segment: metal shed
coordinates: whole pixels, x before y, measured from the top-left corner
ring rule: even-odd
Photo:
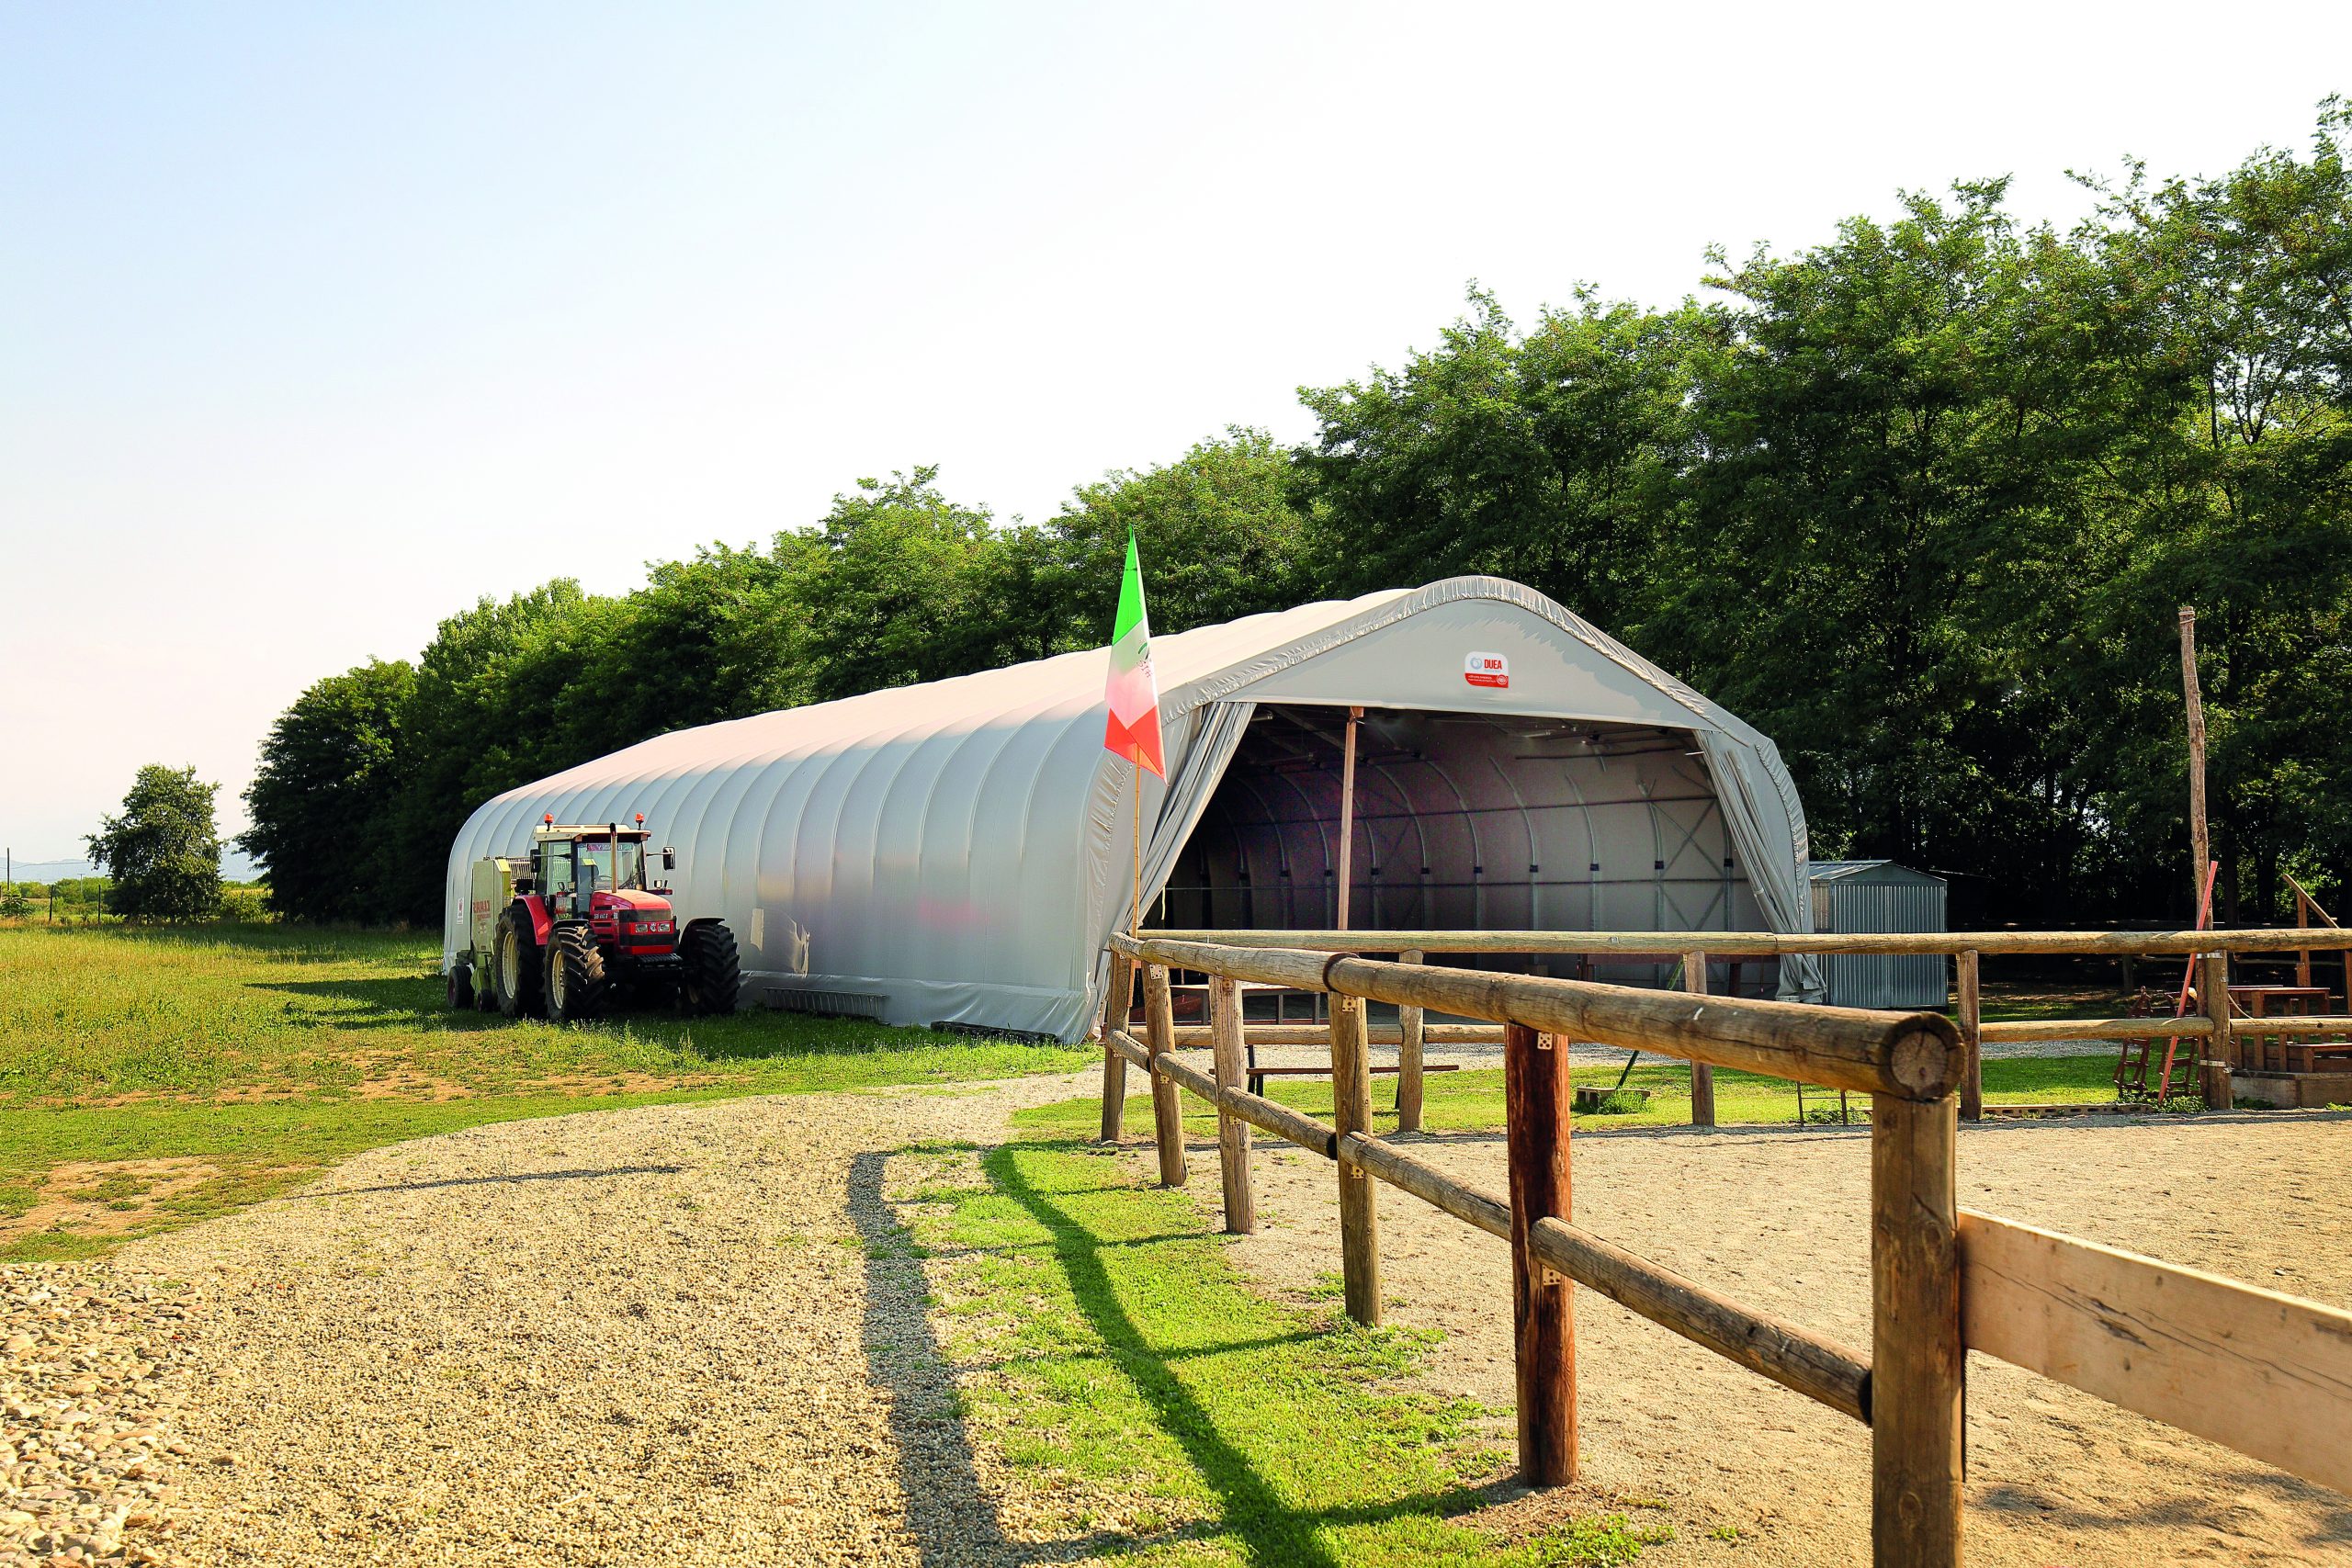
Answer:
[[[1806,866],[1815,931],[1846,933],[1941,932],[1947,929],[1947,884],[1944,878],[1883,860],[1812,861]],[[1831,954],[1824,962],[1827,1002],[1837,1006],[1881,1009],[1944,1007],[1949,999],[1949,960],[1942,955]]]
[[[1225,926],[1324,925],[1335,915],[1340,766],[1329,738],[1356,706],[1365,710],[1349,907],[1358,930],[1474,924],[1488,929],[1805,930],[1804,811],[1776,748],[1752,728],[1543,595],[1500,578],[1469,577],[1243,618],[1154,640],[1170,777],[1143,776],[1141,875],[1147,899],[1169,896],[1168,917]],[[679,849],[678,908],[727,918],[742,947],[746,998],[776,1006],[1080,1038],[1102,1004],[1106,935],[1125,919],[1136,862],[1134,774],[1103,748],[1105,654],[1099,649],[666,734],[497,796],[475,811],[449,850],[444,965],[465,939],[471,863],[523,847],[542,814],[593,823],[646,812],[650,829]],[[1817,998],[1818,968],[1802,957],[1780,966],[1782,995]]]

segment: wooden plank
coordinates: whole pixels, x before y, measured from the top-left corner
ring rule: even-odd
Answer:
[[[2290,953],[2311,938],[2292,928],[2238,928],[2230,930],[2054,931],[1963,931],[1931,933],[1779,933],[1765,931],[1519,931],[1419,929],[1348,931],[1327,930],[1171,930],[1154,932],[1155,940],[1226,944],[1257,950],[1295,950],[1327,953],[1396,953],[1410,946],[1428,954],[1469,953],[1510,954],[1566,953],[1620,959],[1671,959],[1698,942],[1714,957],[1749,957],[1807,953],[1883,953],[1951,956],[1960,953],[2183,956],[2203,952]],[[1113,938],[1114,947],[1129,941],[1123,935]]]
[[[1691,1124],[1696,1127],[1713,1128],[1716,1124],[1715,1095],[1712,1066],[1694,1060],[1691,1064]],[[1707,991],[1707,955],[1702,951],[1683,954],[1684,991],[1703,996]]]
[[[1396,1103],[1399,1133],[1414,1133],[1421,1130],[1424,1103],[1424,1052],[1427,1037],[1425,1009],[1410,1005],[1398,1008],[1398,1081]],[[1407,950],[1399,953],[1399,962],[1409,964],[1422,964],[1424,956],[1419,950]]]
[[[2195,640],[2196,614],[2192,606],[2180,606],[2177,616],[2188,752],[2189,813],[2192,845],[2192,897],[2210,886],[2208,867],[2211,857],[2206,800],[2207,731],[2202,708]]]
[[[1962,1075],[1959,1088],[1961,1118],[1972,1122],[1983,1119],[1982,1056],[1983,1025],[1981,1013],[1980,961],[1978,953],[1971,951],[1959,954],[1956,963],[1957,1015],[1963,1057]]]
[[[1961,1334],[1956,1193],[1956,1101],[1925,1103],[1883,1095],[1873,1098],[1871,1115],[1872,1381],[1873,1561],[1877,1568],[1956,1568],[1960,1562],[1965,1354]]]
[[[1338,1156],[1344,1163],[1350,1163],[1488,1234],[1508,1241],[1511,1235],[1509,1200],[1461,1182],[1434,1167],[1383,1141],[1362,1133],[1349,1133],[1339,1141]]]
[[[1185,1185],[1187,1171],[1181,1109],[1174,1082],[1156,1071],[1150,1078],[1154,1111],[1155,1138],[1161,1185],[1170,1189]],[[1173,1016],[1167,968],[1151,964],[1144,969],[1145,1000],[1148,1048],[1154,1059],[1173,1049]]]
[[[1572,1220],[1570,1155],[1572,1078],[1565,1050],[1521,1023],[1508,1029],[1505,1051],[1507,1126],[1512,1255],[1519,1454],[1523,1479],[1532,1486],[1560,1485],[1575,1480],[1577,1471],[1577,1388],[1573,1289],[1568,1278],[1542,1267],[1531,1238],[1531,1228],[1544,1219]]]
[[[1113,1031],[1125,1032],[1131,1020],[1134,960],[1123,954],[1114,953],[1111,961],[1110,981],[1106,995],[1102,1028],[1105,1048],[1103,1087],[1100,1125],[1100,1142],[1115,1143],[1121,1139],[1125,1096],[1125,1061],[1107,1043]]]
[[[1853,1090],[1932,1100],[1951,1092],[1962,1066],[1956,1027],[1939,1014],[1903,1014],[1736,998],[1697,998],[1577,981],[1433,966],[1411,966],[1341,955],[1330,960],[1327,975],[1333,992],[1506,1022],[1517,1022],[1574,1041],[1597,1042]]]
[[[2320,1485],[2352,1494],[2352,1312],[1988,1215],[1960,1213],[1962,1327],[1968,1346],[2213,1441]]]
[[[1361,1168],[1342,1165],[1340,1170],[1340,1213],[1345,1305],[1349,1316],[1359,1325],[1378,1326],[1382,1313],[1374,1185]],[[1338,997],[1331,1003],[1329,1026],[1336,1128],[1341,1141],[1351,1133],[1371,1133],[1371,1109],[1367,1048],[1363,1034],[1364,1005],[1358,998]]]
[[[1228,1234],[1252,1234],[1255,1228],[1251,1128],[1249,1122],[1219,1104],[1219,1154],[1226,1229]],[[1243,1089],[1246,1066],[1238,983],[1216,976],[1210,985],[1214,1072],[1217,1090]]]
[[[2234,1107],[2230,1073],[2238,1061],[2227,979],[2228,955],[2215,953],[2199,959],[2199,1002],[2211,1027],[2206,1048],[2201,1055],[2203,1065],[2200,1086],[2201,1095],[2209,1109],[2228,1110]]]
[[[1870,1420],[1870,1364],[1863,1357],[1818,1335],[1752,1311],[1665,1268],[1562,1221],[1545,1218],[1531,1227],[1531,1243],[1538,1258],[1548,1267],[1722,1356],[1867,1425]]]
[[[1343,931],[1351,925],[1351,907],[1357,737],[1363,708],[1351,705],[1346,721],[1343,746],[1335,924]]]

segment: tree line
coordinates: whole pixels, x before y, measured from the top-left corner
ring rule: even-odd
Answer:
[[[2177,605],[2198,608],[2223,917],[2271,919],[2286,872],[2325,893],[2352,863],[2352,108],[2330,99],[2306,149],[2261,149],[2221,176],[2159,178],[2140,164],[2096,180],[2093,215],[2068,230],[2018,223],[2001,179],[1905,195],[1891,220],[1854,217],[1811,248],[1709,255],[1704,294],[1662,309],[1578,294],[1521,325],[1481,288],[1431,347],[1340,386],[1300,389],[1317,428],[1296,447],[1238,427],[1165,463],[1082,485],[1045,522],[1001,521],[922,468],[856,483],[815,524],[651,567],[641,589],[604,598],[562,580],[454,614],[415,661],[375,661],[315,683],[278,719],[264,746],[245,840],[284,910],[309,919],[438,921],[445,845],[491,795],[666,730],[1102,644],[1127,530],[1139,536],[1159,630],[1465,572],[1494,572],[1534,586],[1683,677],[1776,739],[1804,793],[1817,855],[1887,856],[1953,876],[1955,919],[2035,922],[2188,918]]]

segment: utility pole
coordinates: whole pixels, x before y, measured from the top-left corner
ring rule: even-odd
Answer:
[[[2203,717],[2195,647],[2195,610],[2186,605],[2177,611],[2188,740],[2189,813],[2192,850],[2191,908],[2199,908],[2207,885],[2211,849],[2207,815],[2205,780],[2206,730]]]

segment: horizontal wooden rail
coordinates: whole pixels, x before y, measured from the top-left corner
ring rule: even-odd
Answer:
[[[1338,1156],[1342,1162],[1358,1166],[1386,1182],[1483,1231],[1508,1242],[1511,1235],[1510,1209],[1507,1198],[1467,1185],[1390,1144],[1362,1133],[1351,1133],[1339,1142]]]
[[[2352,1032],[2352,1016],[2341,1015],[2291,1015],[2238,1016],[2233,1021],[2232,1031],[2235,1036],[2334,1033]],[[2167,1036],[2175,1032],[2168,1028],[2157,1032]]]
[[[2199,1038],[2211,1035],[2215,1028],[2211,1021],[2198,1014],[2177,1018],[2139,1018],[2058,1020],[2026,1020],[1990,1021],[1980,1024],[1980,1038],[1986,1043],[2011,1043],[2081,1039],[2098,1040],[2155,1039],[2171,1037]]]
[[[1960,1211],[1962,1327],[1966,1345],[2339,1491],[2352,1493],[2352,1313],[1998,1218]]]
[[[1532,1227],[1529,1243],[1541,1260],[1559,1272],[1723,1356],[1867,1425],[1871,1420],[1869,1362],[1850,1350],[1803,1329],[1751,1311],[1671,1271],[1571,1224],[1547,1217]]]
[[[1866,1359],[1820,1336],[1749,1310],[1675,1273],[1570,1224],[1546,1217],[1531,1228],[1531,1247],[1546,1265],[1648,1318],[1759,1373],[1866,1424],[1869,1420],[1869,1367]],[[1510,1238],[1510,1211],[1507,1199],[1464,1183],[1391,1144],[1360,1134],[1349,1134],[1340,1141],[1339,1157],[1501,1240]]]
[[[1498,1022],[1515,1022],[1574,1041],[1597,1042],[1860,1092],[1933,1101],[1952,1091],[1965,1066],[1957,1027],[1948,1019],[1929,1013],[1905,1014],[1652,991],[1562,979],[1373,961],[1346,955],[1278,954],[1220,945],[1114,936],[1114,949],[1150,964],[1178,966],[1247,978],[1283,966],[1300,988],[1342,994]]]
[[[1327,1024],[1276,1024],[1253,1022],[1245,1025],[1244,1037],[1248,1043],[1261,1045],[1311,1045],[1328,1043]],[[1425,1023],[1421,1034],[1426,1043],[1438,1045],[1499,1044],[1503,1038],[1501,1026],[1483,1023],[1462,1024]],[[1403,1032],[1396,1023],[1367,1026],[1367,1040],[1371,1044],[1401,1044]],[[1175,1032],[1175,1042],[1180,1046],[1208,1044],[1212,1030],[1199,1025],[1180,1025]]]
[[[1285,1106],[1243,1089],[1220,1088],[1211,1077],[1170,1055],[1163,1055],[1157,1061],[1156,1071],[1204,1099],[1256,1127],[1329,1158],[1336,1157],[1337,1130]],[[1156,1070],[1154,1061],[1142,1044],[1122,1031],[1106,1032],[1105,1044],[1117,1055],[1149,1072]]]
[[[2011,931],[1905,933],[1782,933],[1750,931],[1620,931],[1171,930],[1149,932],[1151,938],[1248,948],[1348,953],[1420,951],[1427,953],[1523,954],[1558,953],[1670,960],[1695,950],[1720,958],[1811,953],[1954,954],[1973,951],[1987,954],[2183,955],[2211,952],[2277,953],[2330,949],[2310,931],[2288,927],[2199,931]]]

